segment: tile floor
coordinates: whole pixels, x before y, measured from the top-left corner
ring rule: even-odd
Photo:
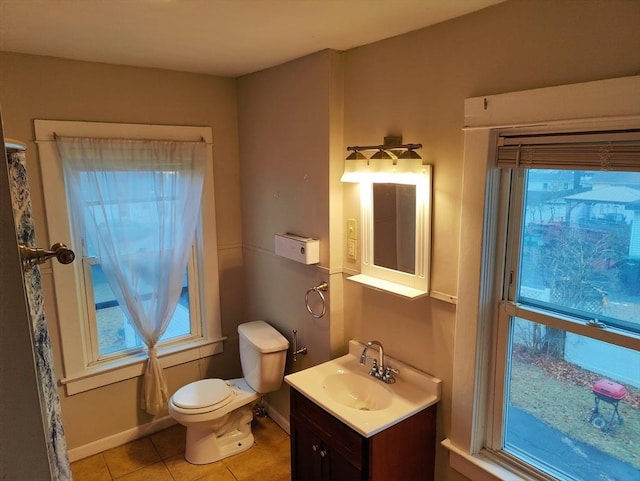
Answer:
[[[255,445],[247,451],[212,464],[196,466],[190,464],[184,460],[185,427],[176,425],[152,435],[75,462],[71,464],[74,481],[276,481],[290,481],[290,447],[289,436],[275,422],[268,418],[255,418],[252,427],[255,439]]]

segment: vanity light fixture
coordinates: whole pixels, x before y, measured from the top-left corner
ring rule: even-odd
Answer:
[[[422,159],[414,150],[422,148],[422,144],[402,144],[402,136],[385,136],[383,145],[353,146],[348,146],[347,150],[353,152],[345,160],[356,160],[366,158],[361,152],[364,151],[375,150],[376,152],[369,158],[374,159]]]
[[[422,158],[415,150],[422,148],[422,144],[402,144],[402,136],[386,136],[382,145],[348,146],[347,150],[351,152],[346,158],[345,167],[341,181],[354,183],[369,182],[390,182],[411,184],[416,183],[413,179],[415,174],[419,174],[423,169]],[[361,151],[376,151],[368,159]]]

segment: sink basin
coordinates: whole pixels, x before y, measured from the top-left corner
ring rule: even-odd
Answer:
[[[322,387],[334,401],[350,408],[358,410],[369,411],[375,411],[388,408],[391,404],[391,391],[381,382],[365,375],[343,371],[335,374],[332,374],[325,378]]]
[[[285,382],[297,390],[323,409],[342,421],[364,437],[370,437],[387,428],[438,402],[441,395],[441,381],[390,356],[385,356],[386,364],[399,370],[395,383],[389,385],[367,374],[371,366],[360,365],[359,361],[364,345],[352,339],[349,343],[349,353],[340,357],[298,372],[285,376]]]

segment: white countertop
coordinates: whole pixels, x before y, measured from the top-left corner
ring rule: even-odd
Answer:
[[[285,381],[319,406],[365,437],[370,437],[428,407],[438,402],[441,396],[441,381],[427,374],[409,366],[389,356],[385,356],[385,364],[399,370],[395,383],[387,384],[368,375],[370,364],[364,366],[359,363],[361,353],[365,346],[352,339],[349,343],[349,353],[343,356],[295,373],[285,376]],[[371,410],[351,407],[336,400],[336,396],[329,392],[329,384],[325,381],[338,375],[347,374],[366,378],[357,380],[367,383],[369,379],[380,384],[381,388],[390,392],[391,396],[385,395],[386,401],[383,408]],[[376,349],[370,349],[367,354],[372,357],[377,357],[378,353]]]

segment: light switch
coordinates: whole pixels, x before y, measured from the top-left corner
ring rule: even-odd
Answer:
[[[352,239],[356,240],[358,238],[357,231],[357,223],[356,219],[348,219],[347,222],[347,239]]]

